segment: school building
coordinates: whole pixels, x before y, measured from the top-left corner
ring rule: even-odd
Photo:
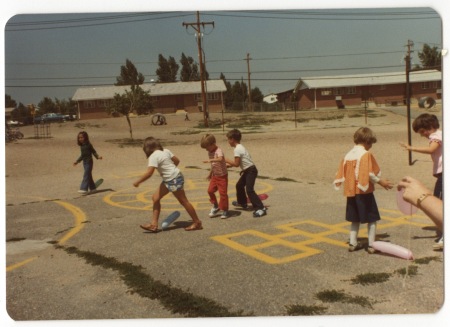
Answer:
[[[174,113],[178,110],[184,110],[190,113],[202,111],[204,107],[202,99],[201,85],[201,81],[193,81],[189,82],[159,83],[146,83],[139,86],[145,91],[149,92],[152,100],[153,112],[163,113]],[[93,119],[110,117],[106,110],[116,94],[124,94],[126,90],[130,90],[130,86],[98,86],[94,87],[86,87],[78,88],[71,99],[77,103],[78,119]],[[209,112],[219,112],[223,110],[223,94],[226,90],[226,86],[223,80],[208,80],[205,84],[205,92],[207,96],[207,107]]]
[[[301,110],[327,108],[345,108],[371,106],[375,107],[405,105],[407,94],[405,72],[394,72],[392,73],[362,74],[334,76],[308,77],[300,78],[294,88],[277,94],[278,101],[282,103],[285,110],[294,109]],[[421,70],[410,73],[409,79],[411,104],[416,104],[425,98],[440,103],[442,96],[442,72],[435,70]]]

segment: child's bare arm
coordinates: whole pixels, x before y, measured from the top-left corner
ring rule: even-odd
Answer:
[[[234,161],[226,159],[226,162],[227,166],[235,167],[239,167],[240,165],[240,157],[234,157]]]
[[[148,167],[147,171],[136,181],[133,184],[133,186],[137,187],[143,182],[150,178],[153,174],[155,169],[155,167]]]
[[[419,153],[427,154],[431,154],[435,152],[440,146],[441,145],[437,142],[431,142],[429,146],[430,147],[414,147],[404,143],[400,143],[400,145],[406,149],[406,150]]]
[[[180,162],[180,159],[178,157],[174,156],[170,159],[174,162],[174,163],[177,167]]]

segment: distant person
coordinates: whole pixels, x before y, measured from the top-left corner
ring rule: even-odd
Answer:
[[[248,151],[241,143],[242,135],[240,131],[235,128],[227,133],[227,137],[229,145],[234,148],[234,160],[225,159],[228,166],[241,168],[240,177],[236,185],[237,201],[233,201],[233,205],[241,207],[245,209],[247,208],[247,197],[249,198],[254,210],[253,215],[255,218],[263,216],[267,214],[267,209],[264,205],[254,189],[255,182],[258,175],[258,171]]]
[[[156,169],[162,178],[162,182],[152,196],[153,208],[152,218],[150,224],[140,225],[142,229],[155,233],[159,231],[158,226],[158,222],[161,210],[161,199],[171,191],[178,201],[185,209],[193,220],[193,224],[185,228],[186,231],[191,231],[203,229],[201,221],[200,221],[194,208],[185,195],[184,186],[184,179],[183,175],[177,166],[180,161],[170,150],[163,148],[159,141],[152,137],[149,137],[144,140],[143,150],[148,160],[148,166],[147,170],[133,185],[137,187],[152,176]]]
[[[185,112],[185,121],[190,121],[188,114],[188,112]]]
[[[399,190],[403,189],[403,199],[406,201],[422,210],[433,222],[436,226],[439,232],[443,233],[443,203],[441,199],[431,194],[431,191],[419,181],[406,175],[398,184],[397,188]],[[439,241],[433,246],[433,249],[438,250],[442,250],[444,246],[443,241],[443,237],[441,237]]]
[[[223,210],[220,218],[225,219],[229,217],[228,208],[229,210],[229,200],[227,192],[228,184],[228,172],[224,154],[221,148],[217,146],[215,137],[211,134],[207,134],[201,138],[201,147],[207,151],[209,159],[202,162],[211,164],[210,172],[207,178],[209,180],[208,193],[210,201],[213,206],[210,211],[209,217],[214,217],[218,214],[219,210]],[[219,196],[219,203],[215,194],[218,190]]]
[[[354,134],[354,140],[355,146],[345,156],[340,164],[333,183],[336,190],[339,190],[341,185],[344,184],[344,194],[347,198],[346,211],[346,220],[351,222],[350,238],[348,251],[351,252],[361,249],[362,245],[357,240],[360,224],[368,223],[368,253],[372,254],[376,252],[372,245],[375,240],[376,234],[376,222],[381,219],[375,198],[373,193],[375,189],[374,184],[378,184],[387,190],[392,188],[393,184],[389,181],[380,177],[381,173],[380,169],[373,155],[369,151],[372,145],[378,141],[372,130],[366,127],[361,127]]]
[[[83,178],[80,187],[79,193],[84,194],[88,193],[88,191],[95,192],[96,190],[96,186],[92,176],[93,166],[93,156],[101,161],[102,157],[98,155],[92,144],[90,142],[89,137],[87,132],[82,131],[77,134],[77,143],[80,147],[81,153],[80,157],[73,163],[75,167],[78,163],[83,162],[84,172]]]

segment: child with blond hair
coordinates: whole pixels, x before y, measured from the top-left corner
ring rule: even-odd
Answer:
[[[211,167],[210,172],[207,178],[209,180],[208,193],[210,201],[213,206],[210,211],[209,217],[214,217],[218,214],[219,210],[223,210],[220,218],[225,219],[229,217],[228,211],[229,201],[227,192],[228,184],[228,173],[225,158],[222,149],[217,146],[215,137],[211,134],[207,134],[201,138],[201,148],[205,149],[208,153],[208,160],[202,161],[205,163],[210,163]],[[215,194],[218,190],[219,196],[219,203]]]

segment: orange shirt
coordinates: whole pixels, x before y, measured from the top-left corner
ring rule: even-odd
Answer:
[[[366,194],[374,192],[374,184],[380,180],[381,171],[373,155],[360,145],[356,145],[351,151],[350,150],[340,164],[333,183],[336,190],[339,190],[343,182],[344,186],[344,195],[347,197],[353,197],[357,194]]]

